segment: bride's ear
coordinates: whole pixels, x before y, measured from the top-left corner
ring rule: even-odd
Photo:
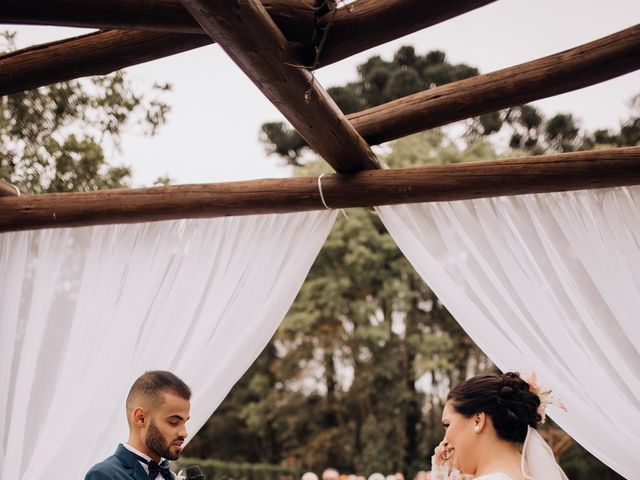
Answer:
[[[473,417],[474,427],[473,425],[474,433],[478,434],[482,432],[485,427],[486,421],[486,414],[483,412],[478,412],[480,413],[476,413]]]

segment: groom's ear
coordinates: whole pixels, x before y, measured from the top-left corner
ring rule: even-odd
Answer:
[[[139,427],[143,427],[145,425],[147,418],[147,414],[144,408],[142,407],[135,407],[133,410],[132,415],[133,424]]]

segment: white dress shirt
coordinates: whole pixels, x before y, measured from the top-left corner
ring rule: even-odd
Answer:
[[[136,449],[126,442],[121,443],[126,449],[139,456],[143,458],[148,462],[153,460],[149,456],[143,453]],[[149,469],[148,464],[142,461],[139,461],[143,468],[148,475]],[[158,474],[155,480],[164,480],[161,474]],[[161,458],[159,463],[165,460]]]

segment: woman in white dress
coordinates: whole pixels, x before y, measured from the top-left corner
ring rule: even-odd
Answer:
[[[449,393],[442,417],[442,422],[446,431],[444,439],[438,446],[432,459],[432,480],[461,479],[468,476],[477,480],[566,480],[564,473],[557,464],[550,449],[534,428],[543,420],[544,406],[535,390],[517,373],[510,372],[501,375],[489,374],[475,376],[456,386]]]

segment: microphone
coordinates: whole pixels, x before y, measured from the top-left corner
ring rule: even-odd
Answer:
[[[193,465],[195,466],[190,466],[186,468],[186,476],[187,480],[204,480],[204,475],[201,469],[198,465]]]

